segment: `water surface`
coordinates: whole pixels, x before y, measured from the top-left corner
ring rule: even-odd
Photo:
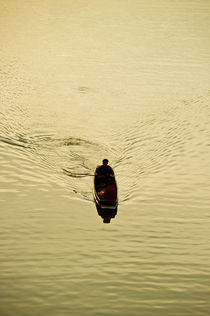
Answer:
[[[1,1],[0,26],[1,45],[0,54],[0,164],[0,245],[0,260],[1,264],[0,281],[0,315],[205,315],[209,313],[210,254],[209,239],[209,192],[210,176],[209,159],[210,43],[210,4],[207,0],[179,1],[105,1],[27,1]],[[92,191],[94,170],[103,158],[108,158],[116,174],[119,191],[119,205],[117,214],[110,224],[104,224],[93,203]],[[70,175],[88,174],[83,177]],[[68,175],[63,169],[70,170]]]

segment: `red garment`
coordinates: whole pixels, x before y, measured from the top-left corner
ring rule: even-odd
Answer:
[[[107,200],[114,200],[116,197],[116,188],[114,184],[110,184],[105,188],[104,195],[104,199]]]

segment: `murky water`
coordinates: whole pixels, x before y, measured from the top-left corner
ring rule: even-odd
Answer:
[[[83,1],[52,0],[38,1],[1,1],[0,20],[1,47],[0,52],[0,98],[0,207],[0,315],[7,315],[196,315],[209,315],[210,275],[209,197],[210,171],[209,163],[210,41],[210,4],[209,0],[177,1],[162,0],[136,1]],[[107,156],[118,178],[119,202],[118,212],[109,224],[104,224],[93,203],[92,189],[94,168]]]

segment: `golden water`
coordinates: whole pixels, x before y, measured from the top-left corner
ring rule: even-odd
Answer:
[[[161,0],[72,1],[62,0],[41,0],[0,1],[0,36],[1,40],[0,57],[0,223],[0,315],[132,315],[209,315],[210,273],[209,197],[210,171],[209,163],[210,41],[210,2],[206,0],[179,1]],[[83,173],[91,175],[104,157],[109,159],[117,178],[119,193],[119,205],[117,214],[110,224],[104,224],[95,207],[92,194],[92,176],[72,177],[63,172],[65,168],[76,174]]]

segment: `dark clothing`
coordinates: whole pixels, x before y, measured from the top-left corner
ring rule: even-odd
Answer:
[[[102,165],[97,167],[95,172],[96,178],[96,182],[98,185],[104,183],[102,184],[107,185],[113,183],[114,179],[114,173],[112,168],[108,165]]]
[[[113,176],[114,174],[113,169],[108,165],[106,166],[102,165],[96,168],[96,174],[107,178],[111,175]]]

